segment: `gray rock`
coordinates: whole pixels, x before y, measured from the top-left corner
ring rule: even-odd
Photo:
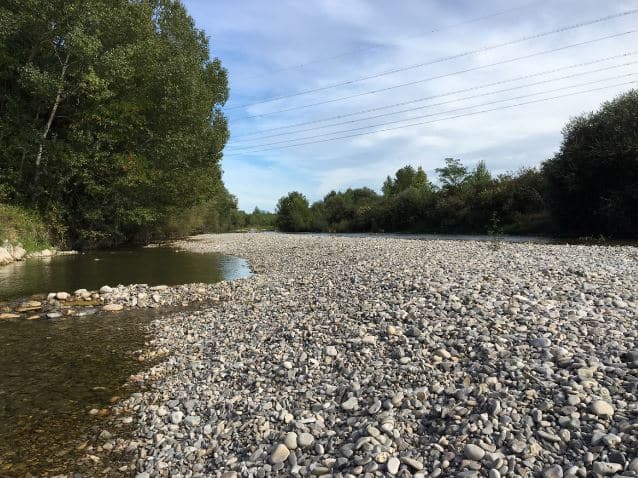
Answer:
[[[273,464],[277,464],[285,462],[288,458],[290,454],[289,449],[283,444],[278,444],[272,453],[270,457],[270,462]]]
[[[314,441],[314,436],[309,433],[303,432],[298,435],[297,439],[297,443],[299,447],[304,448],[308,447],[312,445]]]
[[[356,397],[350,397],[349,399],[342,403],[341,408],[342,406],[342,409],[349,412],[355,410],[358,406],[358,401]]]
[[[474,444],[466,444],[464,449],[464,453],[465,457],[469,459],[469,460],[478,461],[482,460],[485,455],[485,450],[478,446]]]
[[[288,432],[290,433],[287,433],[284,439],[284,443],[286,447],[290,450],[293,450],[297,449],[298,445],[297,438],[297,433],[293,432]]]
[[[179,424],[182,422],[184,414],[180,411],[174,411],[176,412],[172,412],[170,416],[171,422],[171,423],[175,424]]]
[[[541,338],[535,338],[530,341],[531,345],[537,348],[545,348],[550,347],[552,343],[550,339],[543,337],[539,337]]]
[[[543,478],[562,478],[564,474],[562,467],[558,465],[552,465],[544,470],[543,473]]]
[[[400,462],[398,458],[394,457],[390,457],[387,462],[386,465],[387,471],[391,474],[397,474],[399,470],[400,464]]]
[[[591,412],[600,417],[610,417],[614,415],[614,407],[609,403],[605,401],[601,400],[594,400],[591,405]]]
[[[191,427],[195,427],[200,425],[201,421],[201,417],[193,415],[189,415],[184,419],[184,423],[188,426]],[[173,412],[176,413],[181,413],[179,412]]]
[[[613,463],[597,462],[593,462],[593,470],[595,474],[606,476],[615,474],[622,471],[623,467],[621,464]]]

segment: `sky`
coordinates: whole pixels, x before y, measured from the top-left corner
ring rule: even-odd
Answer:
[[[596,110],[600,104],[637,85],[638,75],[638,23],[638,0],[483,0],[395,0],[183,0],[197,27],[209,36],[211,55],[219,58],[229,74],[230,99],[224,107],[231,132],[222,163],[225,185],[238,199],[240,209],[274,210],[278,199],[293,190],[302,191],[312,203],[331,191],[366,186],[379,191],[384,178],[405,165],[421,166],[436,184],[436,170],[447,157],[458,158],[471,169],[481,160],[496,174],[537,166],[560,149],[562,127],[574,116]]]

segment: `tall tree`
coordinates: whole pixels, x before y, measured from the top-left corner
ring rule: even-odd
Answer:
[[[394,178],[388,176],[382,187],[383,194],[386,196],[391,196],[396,195],[410,188],[415,188],[421,190],[430,190],[432,186],[428,179],[426,174],[420,165],[416,170],[412,166],[408,165],[396,171]]]
[[[293,191],[286,196],[281,198],[278,202],[276,210],[277,218],[276,225],[279,230],[289,232],[301,232],[309,230],[311,223],[309,204],[305,196],[299,192]]]
[[[439,175],[439,179],[444,189],[454,188],[460,185],[467,178],[468,174],[467,166],[466,168],[459,159],[451,158],[445,158],[445,166],[441,168],[436,168],[435,170]]]
[[[603,105],[598,111],[577,117],[570,121],[563,130],[563,141],[559,152],[543,164],[543,171],[546,181],[547,202],[558,230],[566,234],[587,235],[600,235],[619,237],[638,237],[638,90],[634,89]]]
[[[117,243],[151,232],[170,216],[228,194],[221,181],[221,153],[228,136],[227,123],[220,109],[228,97],[227,74],[218,59],[211,59],[207,37],[199,31],[181,3],[175,0],[132,1],[128,0],[7,0],[0,11],[0,156],[0,183],[6,200],[38,208],[49,220],[66,228],[73,242],[85,244]]]

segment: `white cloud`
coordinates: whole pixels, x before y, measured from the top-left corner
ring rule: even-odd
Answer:
[[[483,159],[495,173],[536,165],[559,149],[562,127],[572,116],[598,108],[599,104],[630,87],[616,87],[550,101],[329,142],[252,154],[233,155],[241,147],[316,135],[435,113],[638,71],[637,65],[424,109],[326,129],[324,123],[305,126],[314,130],[289,136],[240,138],[256,131],[412,100],[619,54],[634,49],[637,33],[548,54],[446,77],[380,93],[252,119],[245,116],[276,111],[458,71],[633,29],[638,15],[628,16],[512,45],[375,78],[337,88],[237,109],[232,107],[270,97],[302,91],[481,48],[638,7],[637,1],[600,2],[596,0],[531,1],[521,0],[516,4],[503,0],[445,2],[353,0],[319,0],[264,2],[260,0],[229,1],[188,0],[184,2],[199,27],[213,38],[212,49],[230,71],[231,101],[227,104],[232,136],[223,165],[228,189],[238,196],[241,207],[251,211],[255,205],[272,210],[278,198],[291,190],[302,190],[314,201],[333,189],[365,185],[378,189],[385,176],[406,164],[421,165],[431,174],[448,156],[459,157],[470,166]],[[630,61],[638,61],[636,56],[506,84],[502,86],[433,99],[431,104]],[[526,5],[520,9],[475,22],[466,20]],[[540,96],[466,110],[487,109],[544,97]],[[413,121],[427,121],[464,113],[460,111]],[[580,90],[574,88],[545,95],[554,96]],[[583,86],[581,90],[614,83],[610,82]],[[433,33],[434,28],[456,25]]]

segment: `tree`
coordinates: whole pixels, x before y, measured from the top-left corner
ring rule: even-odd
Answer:
[[[0,187],[8,201],[37,209],[52,223],[61,225],[73,243],[80,245],[116,244],[137,237],[150,237],[182,211],[192,211],[207,203],[229,204],[219,165],[228,135],[227,122],[220,109],[228,97],[227,75],[219,60],[210,58],[208,41],[178,0],[155,0],[144,2],[121,0],[7,0],[0,9],[0,154]]]
[[[598,111],[574,118],[564,127],[562,144],[559,152],[543,164],[543,172],[546,183],[546,200],[557,229],[563,234],[578,235],[604,235],[610,237],[638,237],[638,91],[634,89],[609,102],[604,103]]]
[[[480,160],[475,168],[467,178],[467,179],[471,184],[474,189],[479,190],[483,190],[489,188],[492,181],[492,177],[486,165],[485,161]]]
[[[443,189],[448,189],[458,187],[468,177],[468,169],[463,165],[459,159],[449,158],[445,158],[445,166],[442,168],[436,168],[435,171],[439,174],[439,178]]]
[[[432,186],[428,179],[424,170],[419,166],[416,171],[412,166],[408,165],[396,171],[394,179],[389,176],[387,178],[383,185],[382,189],[384,196],[390,196],[398,194],[410,188],[414,188],[424,190],[430,190]]]
[[[309,204],[305,196],[298,192],[294,191],[283,197],[278,202],[276,210],[277,217],[276,225],[279,230],[287,232],[303,232],[309,230],[311,223]]]

